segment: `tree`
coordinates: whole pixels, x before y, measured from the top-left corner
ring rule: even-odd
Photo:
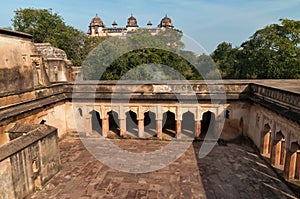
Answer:
[[[237,67],[237,58],[239,51],[239,49],[237,48],[233,48],[231,43],[223,42],[219,44],[216,49],[211,55],[212,59],[215,61],[216,65],[220,71],[223,78],[237,78],[237,72],[238,74]]]
[[[269,25],[264,28],[257,31],[246,41],[238,48],[233,48],[230,43],[222,42],[211,55],[222,74],[223,78],[296,78],[300,78],[300,21],[285,19],[280,19],[281,24],[273,24]]]
[[[196,58],[194,53],[181,50],[182,46],[183,46],[180,40],[182,33],[175,31],[170,31],[166,30],[157,35],[152,35],[147,31],[139,30],[125,39],[115,38],[110,38],[106,41],[102,43],[94,50],[90,54],[84,63],[83,67],[84,69],[85,79],[89,79],[118,80],[124,78],[135,80],[145,80],[156,79],[160,77],[163,79],[182,79],[183,77],[187,79],[201,79],[201,76],[197,72],[190,62],[195,62]]]
[[[55,47],[59,48],[65,51],[69,59],[71,59],[74,65],[80,65],[87,53],[83,50],[84,44],[87,39],[87,37],[85,33],[71,26],[65,24],[62,17],[56,13],[52,13],[52,9],[42,9],[27,8],[23,9],[19,9],[15,11],[15,15],[13,19],[12,19],[14,30],[24,32],[33,35],[34,41],[37,43],[42,43],[46,42],[50,43]]]
[[[247,78],[300,78],[300,21],[285,19],[280,19],[281,24],[272,24],[262,29],[255,32],[253,36],[251,36],[249,40],[245,42],[241,45],[241,50],[239,57],[240,77]]]

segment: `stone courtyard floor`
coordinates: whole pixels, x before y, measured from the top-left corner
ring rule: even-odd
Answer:
[[[243,198],[296,198],[295,194],[282,182],[268,165],[256,154],[254,149],[247,144],[240,145],[234,144],[229,144],[225,146],[216,145],[212,151],[205,157],[199,160],[198,153],[202,142],[194,142],[182,156],[166,167],[156,171],[146,173],[136,174],[122,172],[111,168],[103,164],[92,155],[86,149],[79,138],[68,136],[59,143],[61,152],[62,169],[42,190],[32,195],[32,198],[59,198],[63,199],[72,198],[79,199],[90,198],[127,198],[131,199],[140,198]],[[151,140],[112,140],[112,143],[126,150],[138,153],[142,151],[153,151],[165,146],[168,142]]]

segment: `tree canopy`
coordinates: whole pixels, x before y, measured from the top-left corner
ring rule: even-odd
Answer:
[[[231,44],[224,42],[219,45],[216,50],[212,53],[212,57],[215,61],[217,65],[222,72],[223,77],[228,78],[300,78],[300,21],[285,19],[280,19],[281,24],[271,24],[262,29],[257,31],[246,41],[239,47],[233,48]]]
[[[72,61],[74,65],[81,65],[82,61],[86,56],[88,52],[94,46],[95,41],[87,37],[85,33],[71,26],[65,24],[62,17],[58,14],[52,12],[52,9],[43,9],[26,8],[22,9],[15,10],[15,15],[13,19],[12,19],[14,30],[24,32],[33,35],[34,41],[37,43],[42,43],[46,42],[50,43],[55,47],[59,48],[65,51],[68,57]],[[96,41],[99,43],[100,41]]]
[[[85,79],[92,79],[96,80],[101,79],[108,80],[117,80],[123,78],[133,80],[148,80],[160,78],[163,79],[186,79],[190,80],[197,79],[202,79],[206,74],[210,73],[206,78],[213,78],[210,67],[213,67],[213,62],[204,61],[202,60],[208,55],[202,55],[197,58],[193,52],[182,50],[184,45],[181,41],[182,32],[171,30],[160,31],[157,35],[152,35],[147,31],[143,30],[139,30],[125,39],[119,38],[110,38],[103,42],[94,50],[91,53],[83,64]]]

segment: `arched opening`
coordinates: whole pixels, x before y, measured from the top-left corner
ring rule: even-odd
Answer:
[[[93,110],[89,113],[93,116],[91,118],[92,122],[91,120],[92,124],[92,130],[98,132],[96,133],[101,133],[102,131],[102,119],[100,119],[100,113],[94,110]]]
[[[225,112],[225,117],[226,119],[230,119],[230,112],[231,111],[227,110]]]
[[[285,138],[282,132],[280,131],[275,134],[275,138],[274,145],[273,143],[271,154],[272,152],[271,163],[278,168],[283,170],[284,165],[285,161],[286,154],[285,143]]]
[[[214,130],[215,114],[213,112],[209,111],[208,111],[204,113],[203,114],[201,124],[201,132],[200,137],[203,138],[207,135],[214,135]]]
[[[176,135],[176,127],[175,114],[169,111],[166,111],[168,112],[163,113],[162,128],[163,133],[164,133],[172,137],[175,137]]]
[[[118,117],[118,113],[114,111],[110,111],[108,112],[109,126],[109,131],[110,131],[116,134],[116,135],[120,135],[120,130]]]
[[[190,138],[194,138],[195,136],[195,119],[194,114],[189,111],[185,113],[182,116],[182,136],[186,136]]]
[[[244,126],[243,117],[241,117],[240,120],[239,126],[241,135],[243,136],[244,134],[243,135],[244,130]]]
[[[78,108],[78,113],[81,118],[83,116],[83,112],[81,108]]]
[[[33,177],[32,175],[32,177],[34,181],[35,190],[36,189],[40,189],[41,187],[41,179],[39,174],[40,174],[39,162],[38,159],[37,160],[33,160],[32,163],[32,168],[31,166],[32,172]]]
[[[157,132],[156,131],[156,116],[154,112],[149,111],[144,113],[144,129],[145,137],[152,137],[156,136]]]
[[[285,179],[290,180],[299,180],[299,176],[300,172],[299,163],[299,154],[300,146],[298,142],[292,142],[290,148],[287,152],[286,154],[286,158],[284,168],[284,175]]]
[[[138,124],[137,117],[136,113],[130,110],[131,111],[126,112],[126,129],[128,133],[134,136],[138,137]]]
[[[41,120],[39,124],[45,124],[46,122],[46,120],[42,119],[44,120]]]
[[[260,150],[262,154],[268,157],[270,156],[271,150],[271,129],[269,125],[270,124],[265,124],[263,129],[261,133],[261,145]]]

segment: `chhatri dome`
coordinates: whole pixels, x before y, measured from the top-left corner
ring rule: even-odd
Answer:
[[[131,17],[128,18],[127,22],[127,26],[125,27],[138,27],[137,23],[137,19],[134,17],[133,16],[131,13]]]
[[[126,27],[118,27],[118,23],[115,21],[112,22],[111,27],[106,27],[103,22],[101,18],[96,14],[96,16],[91,20],[87,34],[92,37],[97,37],[95,36],[103,37],[110,36],[125,37],[140,29],[140,30],[144,30],[148,31],[152,34],[150,35],[155,35],[161,31],[165,30],[166,29],[173,29],[174,27],[172,21],[167,15],[161,20],[159,25],[156,27],[152,27],[152,22],[148,20],[147,27],[139,27],[137,20],[131,13],[131,15],[127,20],[127,22]]]
[[[159,25],[157,26],[161,28],[163,27],[168,28],[173,28],[174,27],[172,23],[172,20],[166,15],[161,21]]]
[[[91,20],[90,27],[98,26],[99,27],[104,27],[104,24],[101,18],[98,17],[98,14],[96,14],[96,16]]]

